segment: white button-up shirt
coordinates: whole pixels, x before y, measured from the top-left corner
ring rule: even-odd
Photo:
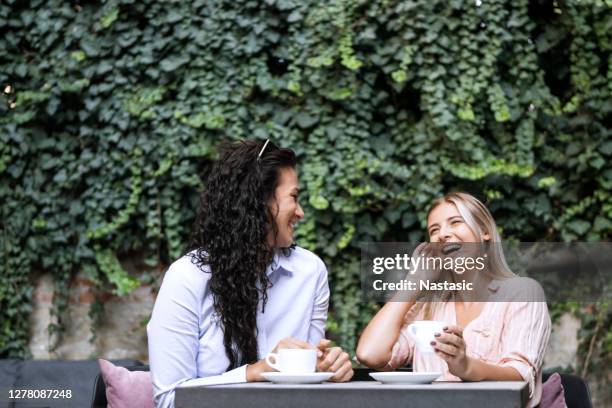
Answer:
[[[213,297],[208,286],[210,275],[194,264],[190,253],[173,263],[166,273],[155,303],[151,319],[147,327],[150,367],[154,391],[154,400],[157,408],[174,407],[174,388],[179,387],[212,384],[246,382],[246,365],[226,372],[229,363],[223,343],[223,331],[213,306]],[[262,358],[274,348],[281,339],[290,336],[316,345],[324,336],[329,300],[329,291],[326,267],[319,257],[307,250],[296,246],[288,256],[278,254],[266,271],[273,285],[268,291],[268,301],[263,314],[258,307],[257,322],[258,357]]]

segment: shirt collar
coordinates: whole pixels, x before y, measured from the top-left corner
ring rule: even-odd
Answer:
[[[293,275],[295,269],[293,264],[291,260],[294,249],[290,249],[289,255],[284,255],[280,250],[276,250],[274,254],[273,259],[271,263],[268,267],[266,272],[268,276],[279,270],[282,270],[286,272],[290,275]]]

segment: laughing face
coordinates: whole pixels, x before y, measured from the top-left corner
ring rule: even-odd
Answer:
[[[470,227],[466,222],[453,203],[443,202],[434,208],[430,213],[428,217],[428,229],[430,242],[439,244],[440,249],[444,255],[449,255],[456,256],[462,247],[461,243],[476,243],[489,240],[489,234],[485,233],[480,237]],[[477,249],[475,245],[469,249]]]
[[[298,198],[299,190],[297,173],[295,169],[291,168],[284,168],[280,170],[279,181],[274,197],[269,204],[272,214],[276,214],[274,221],[276,226],[277,234],[275,239],[273,231],[271,231],[268,237],[268,241],[273,248],[284,248],[288,247],[293,243],[295,224],[304,217],[304,213],[299,203]]]

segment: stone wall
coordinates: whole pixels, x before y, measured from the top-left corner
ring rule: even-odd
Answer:
[[[33,311],[31,317],[31,334],[30,349],[35,359],[88,359],[95,358],[118,359],[135,359],[148,363],[146,324],[154,305],[156,288],[145,284],[126,297],[107,296],[103,299],[104,309],[94,338],[92,338],[93,321],[89,313],[94,297],[92,293],[93,283],[82,276],[77,276],[72,285],[69,312],[66,331],[57,345],[59,338],[49,335],[47,328],[52,321],[51,310],[53,295],[53,283],[50,275],[43,275],[37,279],[34,295]],[[578,366],[577,350],[579,345],[578,334],[581,322],[571,314],[564,314],[553,328],[549,345],[544,362],[544,369],[570,372]],[[608,387],[612,380],[612,369],[603,377],[587,378],[591,389],[594,406],[612,406],[612,396]]]
[[[54,318],[51,313],[53,294],[53,283],[50,275],[42,275],[37,281],[33,296],[33,310],[30,321],[32,330],[29,347],[35,359],[86,359],[95,358],[118,359],[136,359],[148,363],[146,328],[155,300],[154,288],[147,285],[142,286],[127,296],[121,297],[106,295],[102,300],[105,307],[94,332],[92,328],[95,322],[90,314],[91,305],[95,299],[92,291],[93,283],[82,276],[77,276],[71,286],[71,294],[66,329],[61,338],[49,335],[47,328]]]

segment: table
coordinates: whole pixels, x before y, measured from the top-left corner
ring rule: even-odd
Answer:
[[[356,381],[344,383],[328,383],[309,385],[298,385],[263,383],[253,383],[233,384],[176,389],[175,408],[236,407],[269,408],[273,407],[294,408],[311,408],[322,407],[345,408],[383,408],[415,407],[442,408],[470,408],[478,406],[493,406],[497,408],[521,408],[526,405],[528,398],[528,386],[526,382],[519,381],[511,382],[494,381],[469,383],[463,382],[438,382],[422,385],[386,385],[373,381]]]

